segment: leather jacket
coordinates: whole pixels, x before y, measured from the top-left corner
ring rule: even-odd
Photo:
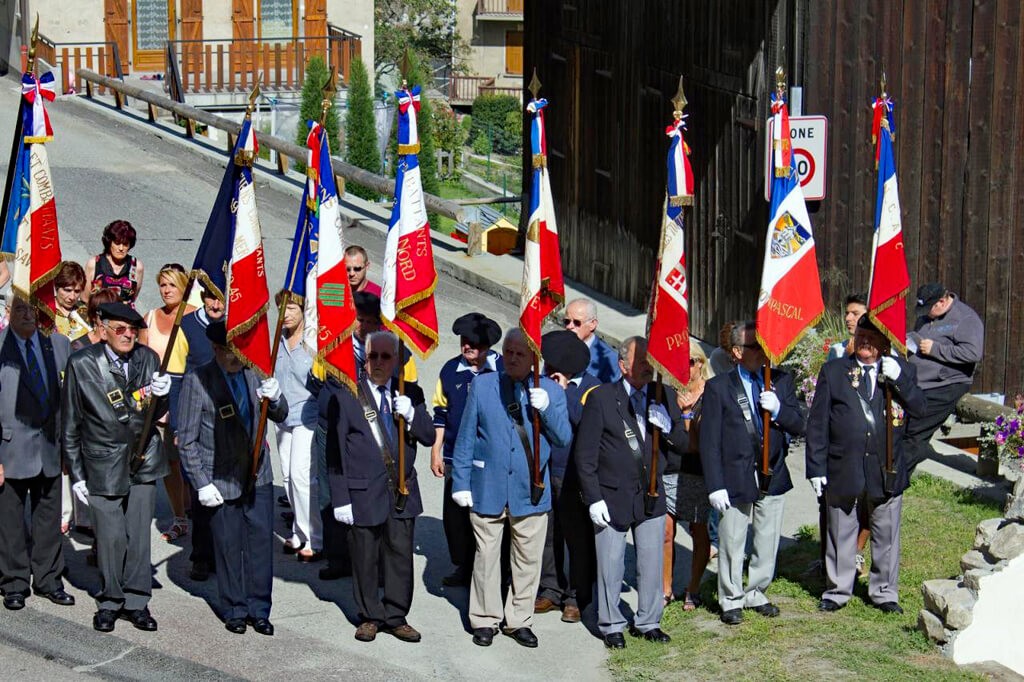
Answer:
[[[98,343],[72,354],[68,361],[64,382],[62,420],[64,436],[63,454],[73,481],[85,480],[90,494],[113,496],[127,495],[131,485],[152,482],[162,478],[170,471],[155,422],[168,410],[168,398],[142,397],[142,388],[148,389],[153,373],[159,370],[159,356],[147,347],[137,344],[130,355],[127,380],[109,361],[106,343]],[[148,400],[156,400],[156,411],[147,439],[144,462],[132,476],[130,469],[131,462],[141,437]]]

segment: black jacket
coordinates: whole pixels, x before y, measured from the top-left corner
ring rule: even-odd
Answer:
[[[871,429],[857,393],[867,397],[865,380],[858,378],[858,389],[853,387],[854,375],[860,364],[852,356],[827,362],[820,371],[807,427],[806,468],[808,478],[826,476],[831,501],[841,505],[840,497],[856,497],[865,492],[873,499],[885,499],[883,471],[885,463],[884,389],[879,384],[869,402],[876,427]],[[926,409],[926,397],[917,384],[915,366],[898,357],[901,370],[898,380],[891,384],[894,407],[893,449],[895,469],[898,473],[894,494],[900,494],[908,485],[907,464],[904,457],[903,446],[907,416],[921,417]]]
[[[726,489],[732,504],[751,503],[759,499],[760,493],[756,473],[761,468],[762,452],[760,443],[756,447],[747,429],[743,412],[737,399],[737,392],[743,390],[738,370],[734,368],[729,372],[711,379],[705,384],[700,432],[700,453],[706,487],[709,492]],[[802,436],[805,429],[804,415],[797,397],[792,376],[789,372],[772,368],[772,388],[781,403],[778,418],[770,423],[769,462],[772,472],[768,495],[782,495],[793,487],[790,474],[785,461],[788,451],[787,435]],[[750,406],[753,418],[760,419],[762,414],[755,395],[755,404]]]
[[[110,364],[105,343],[98,343],[72,354],[68,360],[63,389],[62,416],[64,457],[73,481],[85,480],[90,494],[114,496],[128,495],[130,484],[148,483],[163,478],[169,470],[155,422],[168,411],[168,398],[141,398],[140,389],[149,387],[153,373],[159,369],[160,360],[156,353],[148,347],[137,344],[131,353],[127,380]],[[156,408],[153,423],[146,437],[145,461],[133,477],[130,473],[131,461],[142,436],[148,400],[156,400]]]
[[[649,518],[644,511],[644,497],[648,489],[654,428],[648,420],[646,434],[641,444],[643,458],[643,471],[634,457],[625,434],[625,424],[636,433],[639,427],[630,409],[630,400],[622,381],[598,386],[587,397],[575,439],[573,454],[584,503],[589,506],[603,499],[608,506],[612,528],[622,531]],[[673,427],[670,433],[660,435],[657,484],[658,496],[653,516],[666,514],[665,495],[661,476],[666,462],[666,448],[681,453],[687,449],[688,439],[676,401],[675,391],[665,386],[662,402],[669,414]],[[653,397],[655,386],[653,382],[647,386],[648,395]]]

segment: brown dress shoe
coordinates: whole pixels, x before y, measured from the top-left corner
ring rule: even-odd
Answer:
[[[562,614],[561,621],[568,623],[577,623],[581,621],[581,613],[578,607],[570,604],[565,606]]]
[[[354,636],[358,641],[369,642],[375,640],[378,630],[378,625],[373,622],[364,622],[358,626]]]
[[[545,613],[556,609],[557,605],[550,599],[545,597],[540,597],[535,600],[535,604],[534,613]]]
[[[413,627],[407,624],[404,624],[388,629],[384,631],[399,639],[406,642],[416,643],[421,641],[421,634]]]

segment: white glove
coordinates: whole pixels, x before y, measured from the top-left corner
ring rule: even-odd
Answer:
[[[162,374],[158,372],[153,372],[152,379],[150,386],[152,393],[155,397],[164,397],[170,392],[171,384],[171,377],[167,374]]]
[[[881,367],[881,374],[892,382],[896,382],[901,374],[901,367],[897,360],[890,356],[883,356],[880,361]]]
[[[281,396],[281,391],[278,380],[273,377],[269,377],[261,383],[256,392],[257,396],[262,399],[266,399],[271,402],[276,402]]]
[[[668,433],[671,429],[671,420],[665,407],[659,404],[649,405],[647,418],[648,422],[663,432]]]
[[[407,423],[412,421],[414,417],[414,409],[410,397],[403,395],[397,395],[394,400],[394,412],[401,416]]]
[[[589,514],[593,523],[599,527],[604,528],[608,526],[611,520],[608,508],[604,499],[589,505]]]
[[[545,389],[541,388],[531,388],[529,391],[529,401],[531,406],[540,412],[544,412],[548,407],[550,403],[550,399]]]
[[[218,489],[212,483],[198,489],[197,494],[200,504],[205,507],[216,507],[223,504],[224,500]]]
[[[89,495],[85,481],[77,481],[72,486],[72,490],[79,501],[85,506],[89,506],[89,501],[88,499]]]
[[[453,501],[460,507],[471,508],[473,505],[472,493],[468,490],[453,492],[451,496]]]
[[[822,497],[824,487],[827,483],[827,477],[823,476],[818,477],[811,477],[809,481],[817,497]]]
[[[340,523],[347,525],[353,525],[354,521],[353,508],[351,504],[334,508],[333,512],[335,520]]]
[[[769,412],[773,420],[778,417],[781,407],[781,403],[774,391],[762,391],[760,395],[760,405],[762,409]]]
[[[714,509],[721,513],[731,507],[728,493],[726,489],[720,489],[709,494],[708,498],[711,505]]]

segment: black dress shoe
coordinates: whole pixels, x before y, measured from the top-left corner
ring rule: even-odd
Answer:
[[[629,631],[632,637],[643,638],[649,641],[661,643],[666,643],[671,641],[671,637],[667,634],[657,627],[647,631],[639,631],[634,625],[630,625]]]
[[[270,636],[274,636],[274,627],[268,618],[246,618],[246,622],[253,627],[254,631],[261,635]]]
[[[305,543],[301,543],[297,546],[290,545],[290,542],[285,542],[283,545],[283,553],[286,555],[294,555],[298,553],[301,549],[305,547]]]
[[[350,566],[347,567],[328,564],[328,566],[320,569],[318,575],[320,580],[329,581],[352,576],[352,571]]]
[[[106,633],[114,631],[115,623],[118,617],[118,612],[113,610],[105,609],[100,609],[95,613],[93,620],[93,626],[95,630]]]
[[[47,599],[55,604],[63,606],[71,606],[75,604],[75,598],[69,594],[62,588],[58,588],[50,592],[44,592],[36,590],[35,594]]]
[[[122,610],[119,615],[123,619],[128,620],[137,629],[150,632],[158,630],[157,622],[152,617],[147,607],[136,610]]]
[[[456,570],[442,579],[442,585],[450,587],[460,586],[464,586],[468,587],[471,583],[472,573],[461,569],[456,569]]]
[[[777,617],[780,613],[779,608],[770,602],[751,608],[756,612],[765,617],[770,618]]]
[[[489,646],[493,643],[493,639],[497,632],[497,628],[489,627],[485,627],[483,628],[477,628],[473,630],[473,643],[479,646]]]
[[[225,629],[235,634],[244,634],[246,631],[246,621],[243,619],[229,619],[225,621]]]
[[[538,646],[538,639],[529,627],[522,627],[510,630],[505,630],[503,634],[511,638],[524,647],[535,648]]]
[[[199,582],[205,582],[209,577],[210,572],[208,563],[201,561],[196,561],[192,563],[189,575],[190,579]]]
[[[604,636],[604,643],[607,648],[612,649],[624,649],[626,645],[624,637],[621,632],[617,632],[613,633],[610,633]]]
[[[290,507],[291,505],[289,500],[286,495],[281,495],[277,497],[277,502],[280,506],[285,507]]]
[[[25,603],[26,595],[20,592],[12,592],[4,594],[3,601],[4,607],[10,610],[19,610],[25,607]]]
[[[903,614],[905,612],[903,610],[897,602],[886,602],[875,605],[877,609],[885,613]]]
[[[737,625],[743,622],[743,616],[742,609],[730,609],[723,612],[720,617],[720,621],[728,625]]]
[[[818,609],[819,611],[828,612],[834,612],[840,610],[844,605],[829,599],[823,599],[819,602]]]

